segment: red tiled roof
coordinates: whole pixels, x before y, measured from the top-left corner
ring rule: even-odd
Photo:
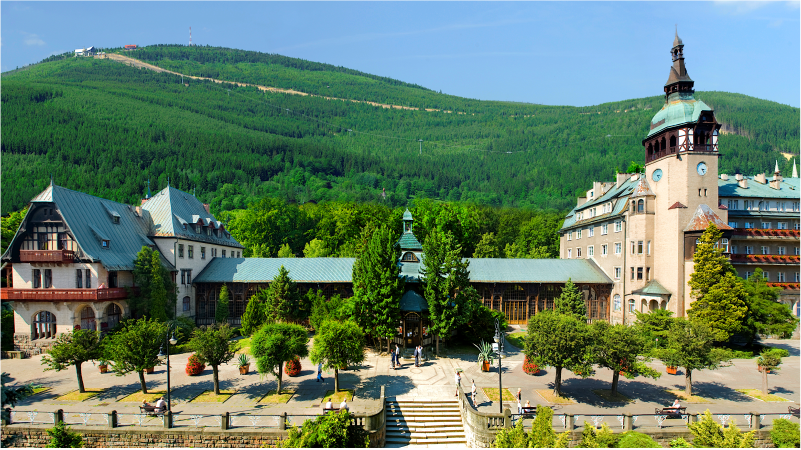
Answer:
[[[688,207],[679,202],[677,202],[668,208],[669,210],[679,208],[686,208]]]
[[[727,206],[720,204],[719,203],[718,209],[727,210],[728,210]]]
[[[734,262],[770,263],[787,264],[791,263],[794,264],[799,264],[801,261],[801,256],[795,255],[754,255],[732,254],[730,259]]]
[[[783,282],[768,282],[767,285],[771,287],[780,287],[784,289],[793,290],[801,290],[801,283]]]
[[[688,224],[684,231],[699,231],[706,230],[710,223],[714,223],[717,228],[721,230],[733,230],[733,228],[728,225],[705,204],[700,204]]]

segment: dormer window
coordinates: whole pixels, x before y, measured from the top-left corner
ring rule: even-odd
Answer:
[[[405,262],[419,262],[419,260],[414,253],[410,252],[406,252],[402,257],[402,261]]]
[[[195,229],[196,227],[196,233],[200,234],[202,231],[202,225],[200,224],[196,224]]]
[[[211,236],[212,232],[210,227],[208,227],[207,226],[206,231],[207,236]]]
[[[102,248],[107,249],[110,247],[110,241],[108,240],[101,240],[101,244]]]
[[[113,216],[112,218],[112,222],[115,224],[119,224],[120,222],[120,217],[118,216]]]

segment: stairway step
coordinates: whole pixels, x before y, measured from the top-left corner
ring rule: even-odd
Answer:
[[[443,421],[435,422],[412,422],[406,421],[404,422],[393,422],[395,423],[388,422],[386,423],[387,429],[394,428],[406,428],[410,429],[425,428],[429,427],[434,428],[446,428],[450,429],[463,427],[461,421],[453,421],[447,422]]]

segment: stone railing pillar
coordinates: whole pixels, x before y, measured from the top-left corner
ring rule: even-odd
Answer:
[[[623,430],[624,432],[633,430],[633,418],[632,414],[628,413],[624,413],[624,417]]]
[[[287,417],[287,413],[283,412],[280,417],[279,420],[279,430],[286,430]]]
[[[230,413],[227,411],[221,415],[221,420],[220,427],[221,425],[221,430],[227,430],[229,429],[230,419]]]
[[[574,431],[575,427],[575,419],[573,414],[566,414],[565,421],[565,427],[567,431]]]
[[[58,409],[54,414],[54,421],[56,424],[64,421],[64,414],[63,409]]]
[[[507,408],[507,409],[504,410],[503,417],[503,424],[504,428],[511,428],[512,426],[511,414],[511,410]]]
[[[116,410],[112,410],[112,411],[108,413],[108,428],[113,428],[117,427],[117,412]]]
[[[692,424],[697,422],[698,418],[697,414],[688,414],[688,425]]]
[[[761,427],[760,414],[757,412],[753,412],[753,411],[749,413],[751,414],[750,429],[753,430],[759,430]]]
[[[162,417],[163,427],[168,429],[173,427],[172,426],[172,412],[168,410],[163,413]]]

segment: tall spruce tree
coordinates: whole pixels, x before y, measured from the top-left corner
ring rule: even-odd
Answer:
[[[261,289],[248,300],[246,307],[241,320],[242,329],[242,333],[246,335],[251,335],[260,329],[264,324],[268,322],[267,318],[268,316],[266,302],[268,290],[264,289]]]
[[[290,278],[288,270],[282,265],[277,276],[273,280],[270,284],[267,291],[266,306],[266,313],[268,320],[286,322],[293,318],[293,312],[300,300],[300,295],[296,283]]]
[[[166,322],[171,314],[168,313],[168,294],[162,272],[163,268],[161,264],[159,251],[153,251],[151,258],[151,273],[150,310],[150,316],[155,319],[161,322]]]
[[[581,319],[587,319],[587,311],[585,302],[582,294],[569,277],[559,297],[556,298],[554,302],[555,310],[561,314],[569,314]]]
[[[227,323],[229,315],[229,291],[226,285],[223,285],[220,291],[219,297],[215,311],[215,322],[221,324]]]
[[[688,313],[688,317],[702,322],[710,326],[716,334],[717,340],[726,340],[734,333],[744,330],[748,309],[746,301],[747,295],[742,282],[718,243],[722,237],[722,233],[714,224],[710,223],[706,231],[702,234],[693,256],[694,270],[690,278],[691,295],[695,298]]]
[[[399,252],[393,235],[389,228],[382,227],[375,230],[369,240],[365,249],[356,260],[353,269],[353,281],[354,303],[356,313],[354,317],[363,332],[377,339],[385,338],[387,342],[387,351],[389,351],[390,339],[395,335],[400,314],[400,300],[405,290],[405,280],[400,277],[400,266],[398,262]]]
[[[168,270],[162,266],[159,252],[144,245],[134,261],[133,277],[136,288],[129,291],[130,305],[131,310],[138,316],[146,316],[155,318],[163,322],[174,317],[177,295],[175,287]]]

